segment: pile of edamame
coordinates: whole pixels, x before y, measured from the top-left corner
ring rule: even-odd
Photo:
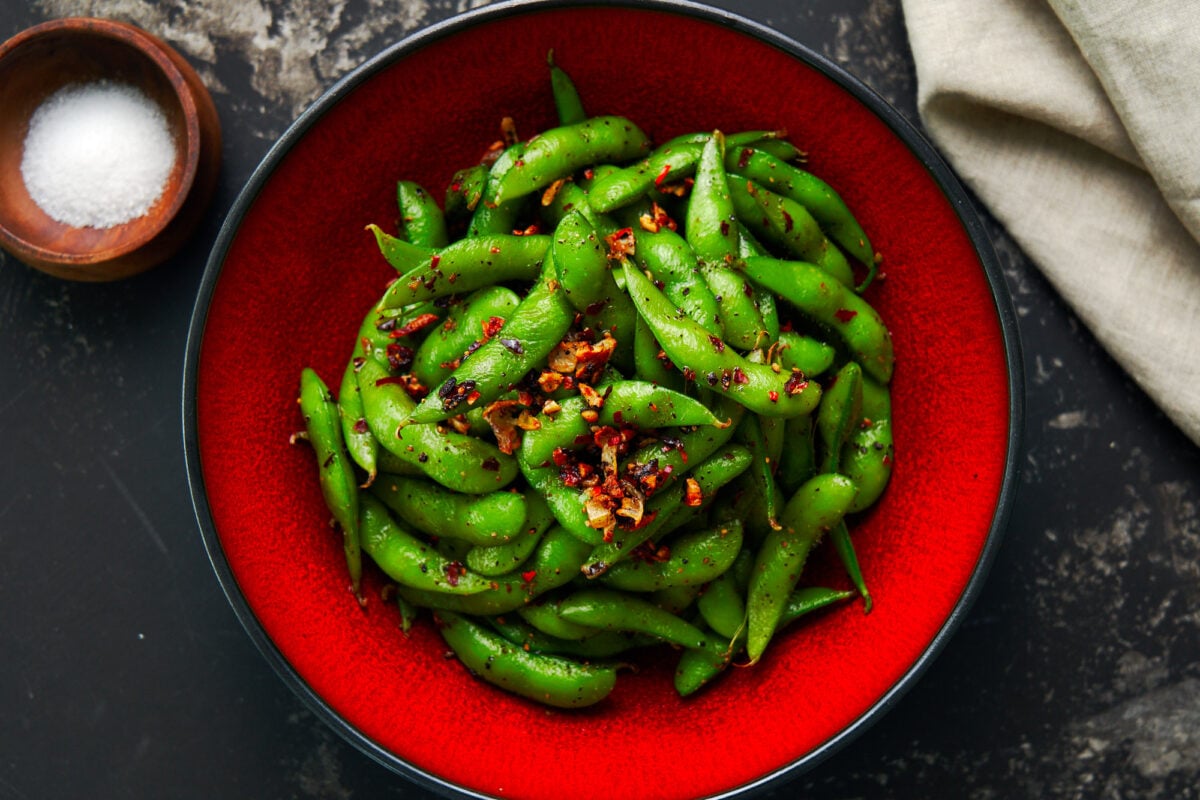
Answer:
[[[588,115],[570,78],[550,57],[550,76],[560,125],[522,141],[509,120],[483,160],[456,173],[441,206],[423,187],[402,180],[397,187],[401,221],[395,234],[369,226],[397,277],[365,315],[335,395],[311,368],[301,374],[299,403],[326,502],[341,533],[353,592],[363,604],[363,553],[386,575],[406,629],[425,608],[460,661],[483,680],[550,706],[575,707],[597,703],[612,690],[623,659],[634,649],[667,644],[678,660],[674,685],[686,697],[735,663],[755,664],[781,629],[806,613],[859,595],[868,612],[871,600],[845,520],[876,502],[889,480],[893,455],[888,384],[895,362],[890,334],[862,294],[875,276],[878,259],[860,225],[833,188],[800,167],[804,155],[777,130],[684,135],[655,146],[629,118]],[[803,585],[802,570],[811,551],[827,533],[855,591]]]

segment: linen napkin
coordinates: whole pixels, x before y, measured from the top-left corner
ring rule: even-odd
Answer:
[[[1200,444],[1200,106],[1200,17],[1193,3],[1176,0],[902,0],[918,81],[918,108],[926,129],[958,173],[997,218],[1106,349],[1194,442]]]

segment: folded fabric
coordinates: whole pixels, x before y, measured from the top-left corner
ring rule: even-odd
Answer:
[[[997,218],[1107,350],[1194,442],[1200,444],[1200,242],[1200,103],[1195,102],[1200,81],[1200,17],[1190,3],[1149,0],[902,0],[918,81],[918,107],[926,129],[958,173]]]

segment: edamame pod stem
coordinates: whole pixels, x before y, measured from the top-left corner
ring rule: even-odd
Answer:
[[[868,268],[870,274],[857,289],[861,292],[874,276],[876,263],[874,251],[866,234],[840,195],[825,181],[755,146],[726,149],[726,168],[802,205],[828,234],[850,254]]]
[[[361,499],[359,536],[362,548],[389,578],[406,587],[440,593],[471,595],[488,590],[490,585],[487,579],[471,572],[461,563],[445,558],[432,546],[403,529],[394,519],[384,504],[373,495],[364,493]]]
[[[754,233],[797,258],[813,263],[845,286],[854,288],[853,270],[842,252],[828,240],[811,214],[803,206],[789,198],[778,195],[739,175],[729,174],[730,191],[738,216]]]
[[[704,648],[709,644],[702,632],[697,628],[676,615],[657,606],[645,599],[621,592],[605,589],[585,589],[570,594],[559,604],[559,613],[565,619],[604,630],[643,633],[683,647]]]
[[[628,560],[614,565],[599,579],[609,587],[627,591],[648,592],[679,585],[702,585],[716,578],[730,568],[742,547],[743,538],[741,522],[732,521],[709,528],[685,533],[670,539],[670,554],[666,561],[652,561]]]
[[[415,182],[403,180],[397,183],[397,202],[401,217],[401,223],[405,238],[412,244],[433,249],[446,247],[448,238],[445,221],[442,211],[426,190]]]
[[[313,369],[305,367],[301,373],[298,403],[305,423],[308,439],[314,450],[317,459],[319,482],[324,500],[343,534],[343,548],[353,592],[360,604],[366,603],[361,591],[361,556],[358,531],[359,498],[356,478],[342,438],[342,431],[336,404],[328,388]]]
[[[535,279],[542,271],[542,263],[550,243],[550,237],[541,235],[492,234],[458,241],[430,255],[396,279],[379,303],[378,309],[397,308],[451,294],[460,294],[507,281],[526,281]]]
[[[828,275],[812,264],[761,257],[753,257],[742,260],[742,268],[754,282],[774,292],[806,316],[832,330],[843,342],[853,358],[872,377],[885,384],[891,379],[895,358],[891,337],[881,317],[866,301],[839,282],[830,280]]]
[[[857,488],[847,477],[833,473],[823,473],[806,482],[788,502],[780,517],[781,529],[768,534],[759,550],[748,593],[747,650],[751,664],[759,660],[777,628],[788,598],[800,576],[810,550],[824,533],[840,522],[853,500]]]
[[[439,610],[435,614],[442,637],[460,660],[475,675],[492,684],[524,697],[555,707],[575,708],[593,705],[606,697],[615,686],[616,668],[608,665],[584,664],[561,657],[531,653],[464,617],[446,610]]]
[[[681,370],[688,369],[696,380],[701,380],[716,391],[719,386],[722,395],[761,415],[787,417],[810,413],[819,404],[820,387],[797,374],[777,374],[768,365],[752,363],[694,321],[679,314],[669,301],[643,274],[626,263],[624,270],[627,288],[640,314],[671,361]]]
[[[637,125],[623,116],[599,116],[577,123],[546,130],[527,142],[523,155],[498,176],[494,202],[501,203],[530,194],[588,165],[610,162],[624,162],[645,154],[649,149],[649,140]]]
[[[442,420],[475,406],[485,406],[513,387],[532,369],[544,360],[561,340],[574,320],[574,311],[564,297],[555,277],[553,258],[549,256],[540,279],[512,313],[510,318],[494,337],[481,346],[471,357],[461,363],[447,379],[418,405],[411,417],[411,423],[425,423]]]
[[[870,613],[873,602],[864,578],[856,552],[848,528],[843,520],[838,522],[830,531],[830,536],[840,560],[850,579],[864,601],[864,613]]]
[[[501,491],[475,495],[449,490],[429,481],[395,475],[386,475],[372,487],[372,492],[403,520],[417,530],[432,536],[454,538],[476,545],[490,546],[510,541],[519,535],[526,521],[527,509],[525,497],[520,493]]]

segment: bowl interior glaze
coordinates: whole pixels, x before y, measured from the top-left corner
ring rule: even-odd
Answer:
[[[290,684],[342,734],[387,766],[440,790],[526,798],[701,797],[737,792],[810,765],[858,732],[915,679],[966,608],[994,550],[1011,479],[1019,394],[1007,301],[978,222],[945,167],[896,114],[831,65],[744,21],[690,7],[644,4],[634,7],[534,6],[487,10],[433,29],[372,61],[309,111],[269,156],[232,213],[214,252],[194,319],[185,388],[188,458],[199,519],[218,575],[251,634]],[[809,154],[809,168],[841,191],[884,256],[884,278],[867,293],[893,332],[898,363],[893,391],[897,460],[893,481],[877,508],[855,521],[855,542],[876,603],[871,615],[850,604],[790,630],[755,668],[736,669],[700,695],[681,701],[672,688],[673,655],[643,657],[603,705],[577,712],[549,711],[479,683],[452,659],[427,617],[405,637],[396,610],[379,599],[380,575],[368,569],[369,609],[361,612],[347,591],[339,540],[328,529],[310,453],[287,442],[302,425],[295,404],[299,371],[308,364],[336,386],[363,314],[394,273],[380,258],[365,224],[395,225],[395,180],[414,179],[440,197],[455,170],[478,159],[508,115],[524,137],[555,123],[545,60],[549,49],[575,80],[590,113],[626,114],[658,141],[692,130],[782,128]],[[843,573],[823,548],[812,567],[812,580],[846,586]]]

